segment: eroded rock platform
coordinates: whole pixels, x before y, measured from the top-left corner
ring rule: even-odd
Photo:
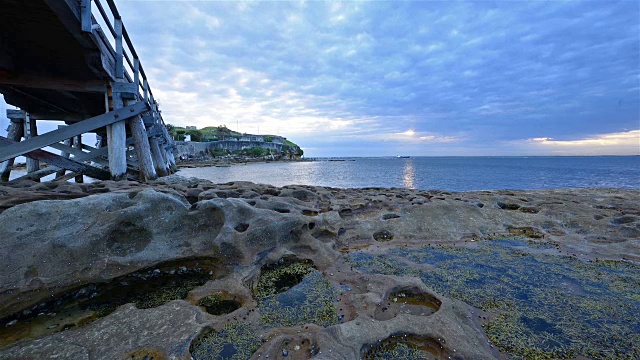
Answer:
[[[220,184],[174,176],[148,184],[129,182],[104,182],[85,184],[23,182],[11,187],[0,185],[0,358],[131,359],[313,358],[324,359],[442,358],[450,359],[549,358],[639,358],[640,328],[632,320],[640,309],[640,191],[607,189],[568,189],[533,191],[480,191],[460,193],[398,189],[340,189],[304,186],[277,187],[243,182]]]

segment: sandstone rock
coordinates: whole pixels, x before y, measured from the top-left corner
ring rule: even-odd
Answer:
[[[209,282],[191,291],[185,300],[175,300],[154,308],[138,309],[130,303],[94,323],[0,348],[0,358],[120,358],[153,354],[155,358],[189,359],[191,343],[203,333],[221,330],[227,323],[242,322],[254,327],[255,334],[265,340],[253,357],[281,358],[285,350],[288,358],[359,359],[370,346],[401,332],[441,346],[442,354],[462,359],[490,359],[502,356],[488,344],[481,318],[487,315],[464,303],[432,292],[418,278],[358,273],[345,255],[361,251],[371,254],[385,254],[394,248],[474,244],[484,241],[520,236],[542,243],[544,253],[565,256],[575,254],[582,258],[640,261],[640,192],[632,190],[572,189],[533,191],[483,191],[459,193],[397,189],[336,189],[306,186],[276,187],[245,182],[214,184],[208,181],[170,176],[148,184],[109,181],[86,184],[21,182],[0,187],[0,247],[4,253],[0,271],[0,319],[73,289],[90,289],[93,283],[105,282],[142,269],[152,269],[166,262],[205,259],[215,265]],[[283,259],[309,260],[335,289],[342,291],[335,302],[340,322],[326,328],[311,324],[293,327],[262,328],[253,290],[263,267]],[[378,316],[392,290],[415,288],[436,297],[441,304],[438,310],[428,315],[398,312]],[[228,314],[212,315],[196,304],[200,299],[219,293],[236,298],[242,306]],[[406,263],[407,269],[418,265]]]

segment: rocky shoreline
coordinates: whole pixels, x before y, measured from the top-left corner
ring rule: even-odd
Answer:
[[[294,162],[315,161],[303,158],[299,159],[265,159],[261,158],[238,156],[240,157],[224,157],[201,160],[194,160],[178,161],[176,165],[179,168],[189,168],[212,167],[224,167],[263,163],[282,162]]]
[[[460,193],[383,188],[345,189],[305,186],[276,187],[245,182],[217,184],[204,180],[171,176],[146,184],[124,181],[81,184],[23,182],[10,186],[0,185],[0,244],[3,260],[0,269],[0,358],[129,359],[249,358],[256,359],[324,359],[433,358],[452,359],[639,358],[640,333],[633,321],[640,308],[640,191],[612,189],[567,189],[528,191],[476,191]]]

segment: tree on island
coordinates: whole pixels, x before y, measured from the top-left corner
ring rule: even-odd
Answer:
[[[188,130],[186,133],[191,136],[191,141],[198,142],[202,142],[204,138],[204,135],[202,131],[198,130]]]

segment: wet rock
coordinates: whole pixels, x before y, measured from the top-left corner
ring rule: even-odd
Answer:
[[[377,241],[389,241],[393,240],[393,234],[390,232],[386,230],[382,230],[373,234],[373,238]]]
[[[520,205],[512,203],[509,203],[497,202],[498,207],[505,210],[516,210],[520,209]]]

